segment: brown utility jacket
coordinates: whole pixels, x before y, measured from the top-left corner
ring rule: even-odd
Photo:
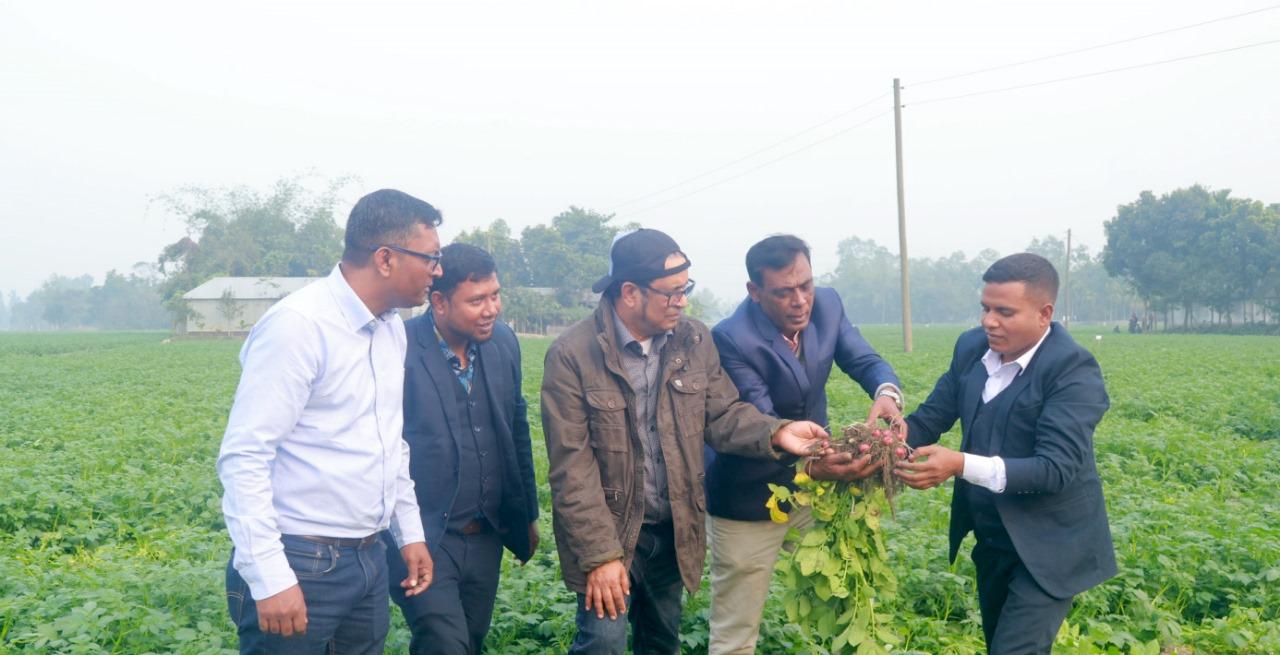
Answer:
[[[553,498],[553,525],[563,576],[568,589],[585,593],[587,573],[616,558],[629,568],[644,516],[643,446],[633,418],[637,401],[620,359],[610,301],[603,298],[593,315],[573,325],[550,346],[545,359],[541,398],[541,415],[549,462],[549,481]],[[682,317],[660,351],[660,387],[656,419],[665,459],[677,558],[684,585],[692,593],[698,589],[706,549],[703,441],[719,452],[783,461],[791,456],[772,447],[771,435],[786,422],[764,414],[739,399],[739,392],[722,368],[707,326],[695,320]]]

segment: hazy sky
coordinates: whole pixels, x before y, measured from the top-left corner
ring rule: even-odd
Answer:
[[[791,231],[811,241],[819,273],[833,267],[837,241],[856,234],[897,250],[891,99],[887,96],[786,143],[681,187],[629,204],[621,204],[726,164],[887,93],[894,77],[902,77],[909,248],[914,256],[1018,250],[1036,235],[1072,233],[1096,252],[1103,244],[1102,223],[1145,188],[1161,193],[1197,182],[1280,203],[1280,43],[1142,69],[944,102],[922,101],[1048,80],[1280,39],[1280,9],[1076,55],[932,84],[928,80],[1114,41],[1267,7],[1270,0],[1178,0],[895,2],[383,2],[0,2],[0,290],[27,294],[52,273],[101,275],[155,256],[185,228],[151,199],[182,186],[267,188],[280,178],[314,170],[317,179],[357,176],[339,210],[340,222],[360,193],[397,187],[432,202],[445,213],[444,237],[503,217],[516,229],[547,221],[572,203],[671,232],[695,262],[692,276],[721,296],[740,296],[744,249],[768,233]],[[751,172],[764,163],[869,120],[860,127]]]

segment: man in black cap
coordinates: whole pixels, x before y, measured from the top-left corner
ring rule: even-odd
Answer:
[[[698,588],[706,551],[703,440],[720,452],[782,461],[823,448],[827,434],[817,423],[776,419],[739,400],[738,391],[723,370],[707,326],[681,315],[695,284],[689,278],[689,260],[670,236],[656,230],[642,229],[619,236],[612,246],[610,271],[592,289],[604,293],[595,314],[570,327],[547,351],[542,388],[542,419],[548,453],[554,529],[565,585],[578,593],[577,632],[570,653],[623,653],[627,645],[627,624],[618,615],[629,614],[635,653],[678,653],[682,585],[692,593]]]

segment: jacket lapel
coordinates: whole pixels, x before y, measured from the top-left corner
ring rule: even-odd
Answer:
[[[500,436],[505,451],[511,451],[511,435],[507,428],[511,421],[504,413],[513,406],[507,399],[506,393],[499,393],[513,386],[507,380],[506,368],[503,364],[498,347],[490,340],[479,345],[479,358],[482,363],[477,372],[482,380],[488,395],[494,426]]]
[[[1005,436],[1009,412],[1015,400],[1029,385],[1033,375],[1032,366],[1039,353],[1026,368],[994,399],[997,401],[993,425],[997,427],[993,431],[991,438],[991,453],[999,453]]]
[[[780,360],[784,362],[793,375],[801,397],[807,399],[810,388],[810,378],[798,359],[784,339],[777,328],[762,311],[757,303],[748,299],[750,303],[749,310],[754,326],[763,339],[769,342],[773,350]],[[806,329],[802,335],[803,347],[810,353],[816,352],[816,339],[811,333],[812,329]]]
[[[424,322],[418,332],[418,339],[420,350],[420,358],[437,391],[450,433],[456,439],[460,429],[454,386],[459,384],[440,348],[439,343],[429,323]]]
[[[1000,427],[994,432],[991,444],[994,452],[999,453],[1005,435],[1008,415],[1016,399],[1030,384],[1036,372],[1036,365],[1038,361],[1042,360],[1046,353],[1051,351],[1057,346],[1057,339],[1061,334],[1059,325],[1054,323],[1048,336],[1040,346],[1026,367],[998,397],[999,403],[996,408],[995,425]]]
[[[968,447],[970,439],[969,429],[972,425],[977,411],[988,376],[980,358],[973,361],[964,375],[961,387],[963,390],[962,405],[960,409],[962,420],[962,439],[961,450],[965,451]]]

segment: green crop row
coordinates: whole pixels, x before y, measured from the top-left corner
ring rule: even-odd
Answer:
[[[236,341],[165,341],[157,333],[0,335],[0,642],[0,652],[105,653],[233,653],[236,640],[224,606],[223,572],[230,547],[219,510],[221,490],[212,467],[239,373]],[[1057,647],[1064,653],[1280,653],[1280,474],[1274,465],[1280,450],[1280,349],[1274,338],[1188,335],[1104,335],[1076,331],[1101,362],[1114,405],[1095,436],[1121,572],[1117,578],[1078,597]],[[907,650],[934,653],[983,653],[972,567],[965,548],[954,566],[945,561],[949,487],[900,495],[897,520],[885,524],[891,559],[901,585],[893,617]],[[561,583],[550,531],[546,463],[536,406],[546,339],[526,339],[524,388],[531,405],[544,541],[533,561],[522,567],[507,558],[488,647],[496,653],[562,653],[573,632],[573,597]],[[904,354],[893,328],[868,328],[867,335],[897,369],[911,404],[925,396],[947,362],[958,327],[917,329],[914,353]],[[788,625],[779,601],[766,605],[760,653],[817,653],[796,626]],[[869,403],[857,387],[837,374],[829,388],[833,427],[864,418]],[[685,652],[703,653],[708,639],[706,586],[687,600],[682,629]],[[406,652],[407,635],[396,613],[388,651]],[[958,431],[943,440],[956,446]]]

